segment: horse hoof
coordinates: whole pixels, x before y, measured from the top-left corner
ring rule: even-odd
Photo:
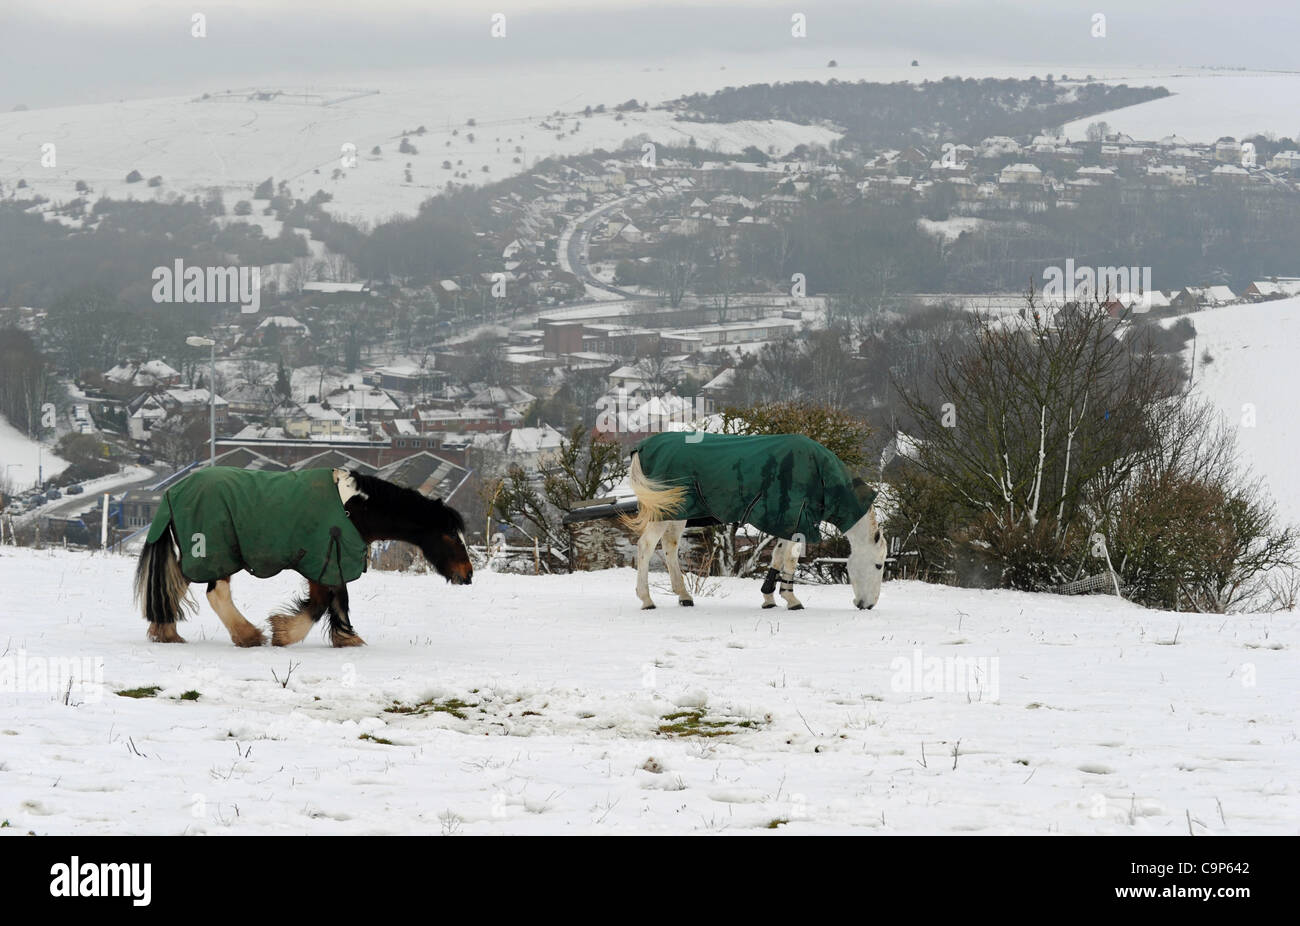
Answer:
[[[265,645],[266,641],[264,633],[260,630],[255,630],[254,633],[245,635],[241,638],[232,638],[232,640],[237,647],[260,647]]]
[[[797,604],[795,605],[788,606],[787,610],[793,611],[802,610],[805,608],[802,604]]]
[[[685,607],[691,607],[694,605],[694,601],[691,599],[679,599],[679,605]]]
[[[655,609],[656,606],[652,603],[647,604],[643,604],[641,609],[646,610]]]
[[[283,646],[295,644],[306,637],[313,623],[309,617],[301,614],[276,614],[269,617],[269,623],[272,631],[271,642],[272,646]]]
[[[147,637],[151,642],[162,643],[183,643],[187,642],[178,634],[173,623],[150,623],[147,633]]]
[[[366,645],[364,640],[355,634],[336,634],[331,636],[331,645],[335,647],[349,647],[362,646]]]
[[[762,609],[772,609],[776,607],[776,603],[765,603],[762,605]]]

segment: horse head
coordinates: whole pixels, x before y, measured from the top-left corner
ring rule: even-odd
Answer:
[[[340,478],[340,494],[349,517],[366,542],[383,539],[399,540],[416,545],[435,570],[452,584],[462,585],[472,583],[473,570],[464,537],[465,526],[462,514],[439,499],[430,499],[418,492],[377,478],[352,471]]]
[[[883,577],[884,566],[888,551],[887,542],[877,523],[874,506],[846,533],[851,545],[851,551],[847,564],[847,570],[854,594],[854,605],[860,609],[872,609],[879,599]]]
[[[417,543],[426,559],[438,572],[452,584],[465,585],[472,583],[473,570],[464,537],[464,520],[460,513],[438,499],[432,499],[429,508],[425,531]]]

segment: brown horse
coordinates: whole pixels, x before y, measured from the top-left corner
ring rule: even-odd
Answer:
[[[464,540],[464,522],[460,513],[442,501],[356,471],[333,470],[337,503],[330,488],[320,507],[307,507],[292,493],[279,502],[274,494],[255,495],[258,524],[290,524],[303,531],[320,527],[319,536],[326,538],[325,564],[314,576],[306,568],[305,550],[254,551],[256,538],[271,532],[256,525],[228,523],[243,518],[240,507],[221,499],[221,517],[209,516],[215,523],[198,523],[194,512],[213,511],[212,506],[185,509],[186,496],[165,500],[150,536],[159,535],[142,550],[135,577],[135,592],[149,626],[148,637],[153,642],[183,643],[175,624],[197,606],[189,595],[190,582],[207,581],[207,599],[237,646],[261,646],[266,635],[243,616],[231,601],[230,579],[234,572],[245,570],[264,578],[291,567],[308,579],[308,589],[288,610],[270,616],[271,644],[281,646],[301,641],[324,614],[331,644],[336,647],[365,645],[350,623],[346,578],[364,570],[364,546],[376,540],[401,540],[419,548],[429,563],[452,584],[470,584],[473,571]],[[250,478],[217,468],[198,471],[176,486],[177,491],[191,481],[188,497],[211,502],[228,482],[250,483]],[[192,537],[207,543],[209,535],[227,540],[225,554],[198,553],[198,560],[188,546]],[[328,488],[329,471],[319,473]],[[337,564],[337,570],[327,577],[328,568]]]

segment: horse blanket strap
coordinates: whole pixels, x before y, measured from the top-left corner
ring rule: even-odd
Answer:
[[[695,432],[665,432],[644,439],[632,451],[639,456],[642,472],[649,479],[688,489],[684,504],[670,516],[676,521],[712,517],[723,523],[747,523],[775,537],[789,539],[800,533],[809,543],[821,540],[820,525],[824,520],[846,532],[868,512],[877,494],[855,479],[844,464],[826,448],[804,435],[724,435]]]
[[[271,577],[288,568],[309,579],[328,585],[339,585],[357,579],[365,569],[367,545],[351,522],[341,502],[331,468],[273,473],[217,466],[196,471],[168,490],[148,532],[147,542],[157,542],[173,525],[181,555],[181,571],[190,582],[211,582],[244,570],[260,578]]]

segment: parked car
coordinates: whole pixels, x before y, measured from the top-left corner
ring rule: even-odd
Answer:
[[[51,501],[62,497],[62,493],[56,488],[51,488],[46,494],[46,498]]]
[[[150,455],[141,453],[137,458],[137,463],[143,465],[153,464],[154,460]]]
[[[44,495],[37,495],[32,498],[29,504],[30,508],[35,508],[45,504],[47,500]]]
[[[66,491],[67,495],[76,495],[83,494],[84,488],[78,484],[73,484],[68,487]]]

